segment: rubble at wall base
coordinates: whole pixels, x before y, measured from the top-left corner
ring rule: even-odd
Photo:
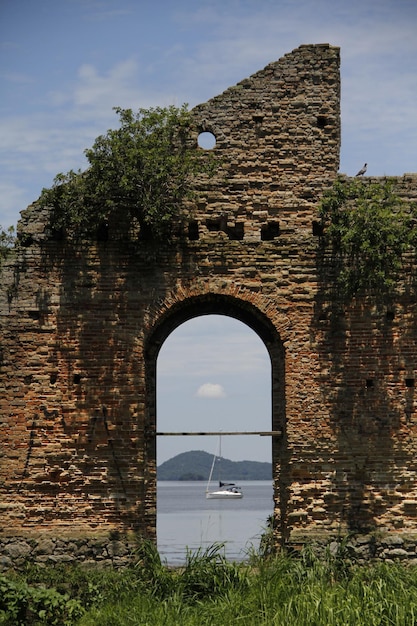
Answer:
[[[29,564],[48,567],[64,564],[74,566],[108,568],[120,569],[132,565],[138,560],[137,548],[139,544],[129,537],[120,537],[113,539],[108,537],[94,538],[90,537],[76,538],[51,538],[47,536],[38,538],[7,537],[0,540],[0,572],[23,570]],[[388,533],[384,534],[378,533],[330,536],[299,537],[288,542],[284,550],[294,556],[307,549],[320,558],[336,558],[360,565],[372,562],[402,562],[407,565],[417,565],[417,535]]]
[[[77,538],[51,538],[46,534],[44,537],[36,538],[9,537],[0,540],[0,571],[15,570],[20,570],[30,563],[42,566],[53,566],[59,564],[122,568],[134,563],[137,558],[137,543],[127,537],[120,537],[113,539],[108,537],[94,538],[89,537]]]

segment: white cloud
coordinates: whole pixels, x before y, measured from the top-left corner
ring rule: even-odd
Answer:
[[[200,386],[196,393],[196,397],[205,398],[222,398],[226,396],[226,394],[222,385],[218,384],[209,383],[205,383]]]
[[[95,110],[104,110],[108,112],[115,104],[115,94],[117,94],[117,98],[126,101],[137,101],[138,95],[137,87],[132,86],[137,84],[138,63],[133,59],[126,59],[111,67],[106,74],[101,75],[93,65],[89,64],[85,64],[80,67],[78,71],[78,80],[73,93],[74,103],[77,107],[94,107]]]

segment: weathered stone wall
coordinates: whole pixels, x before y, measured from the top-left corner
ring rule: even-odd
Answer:
[[[200,180],[198,200],[190,208],[189,230],[170,247],[121,238],[110,229],[106,241],[77,244],[58,239],[48,228],[48,214],[33,203],[23,214],[18,228],[21,244],[3,269],[0,296],[0,483],[1,535],[6,566],[15,553],[46,559],[71,553],[99,559],[114,558],[114,535],[122,562],[133,534],[155,538],[156,476],[155,451],[156,413],[156,360],[163,341],[178,324],[199,314],[222,313],[244,321],[260,335],[272,359],[272,428],[283,433],[273,441],[275,492],[275,524],[277,541],[297,546],[311,539],[322,542],[347,531],[411,533],[417,532],[416,437],[416,302],[408,295],[384,307],[364,302],[345,310],[338,318],[329,315],[318,264],[317,208],[321,195],[337,176],[340,149],[339,50],[325,44],[301,47],[194,110],[196,147],[199,131],[210,131],[217,137],[214,153],[222,164],[214,179]],[[407,175],[395,181],[405,198],[417,199],[417,175]]]

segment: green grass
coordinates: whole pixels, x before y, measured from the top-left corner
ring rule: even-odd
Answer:
[[[318,559],[308,549],[295,557],[282,554],[266,557],[253,554],[248,557],[248,563],[230,563],[224,558],[221,544],[207,550],[188,553],[184,567],[172,569],[162,563],[156,550],[151,544],[145,543],[138,548],[136,566],[124,570],[102,569],[83,569],[79,567],[30,568],[22,575],[0,576],[0,589],[4,578],[12,589],[6,599],[0,595],[0,626],[24,624],[67,626],[207,626],[283,626],[412,626],[417,623],[417,568],[396,563],[357,565],[339,555]],[[39,590],[47,596],[46,607],[38,601]],[[54,601],[57,607],[56,615],[50,610]],[[32,620],[25,623],[25,610]]]

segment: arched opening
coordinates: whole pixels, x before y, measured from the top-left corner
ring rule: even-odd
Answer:
[[[145,354],[147,387],[146,392],[146,430],[149,436],[149,462],[153,462],[156,471],[156,432],[161,430],[159,416],[157,422],[157,361],[160,351],[166,340],[169,347],[171,333],[189,320],[198,325],[202,319],[208,320],[210,315],[226,316],[242,322],[257,335],[263,346],[270,363],[270,372],[268,378],[267,389],[269,408],[268,426],[257,427],[256,416],[254,416],[252,428],[240,428],[238,416],[231,416],[235,421],[230,430],[272,431],[281,433],[280,437],[269,437],[259,444],[265,451],[269,445],[268,461],[272,461],[272,474],[274,489],[274,531],[279,540],[285,538],[286,481],[285,426],[285,391],[284,352],[282,343],[278,333],[270,320],[253,305],[237,298],[214,294],[208,294],[178,302],[161,316],[150,336]],[[172,454],[180,453],[182,449],[205,449],[208,445],[215,446],[212,437],[206,439],[204,444],[195,445],[188,437],[179,438],[176,444],[160,444],[158,435],[159,455],[159,465]],[[188,393],[193,395],[196,402],[198,393],[207,400],[211,393],[211,401],[227,392],[219,381],[206,379],[197,388],[188,380]],[[223,438],[222,457],[240,461]],[[205,431],[213,432],[213,427],[217,422],[204,413],[203,419]],[[151,501],[154,494],[156,505],[156,480],[154,485],[148,485],[147,500]],[[164,425],[164,412],[170,411],[169,406],[163,406],[163,401],[159,395],[158,400],[161,405],[161,424]],[[175,423],[175,419],[171,419],[169,431],[183,432]],[[205,486],[202,481],[197,487],[201,494],[201,499],[205,497]],[[149,507],[150,511],[154,510],[155,518],[148,517],[150,523],[156,524],[156,507]],[[179,359],[176,365],[178,372],[184,367]],[[170,446],[171,453],[166,452],[166,445]],[[171,524],[173,534],[176,526]],[[204,409],[213,412],[213,407]],[[203,425],[199,419],[198,428]],[[237,452],[242,443],[236,447]]]
[[[209,435],[183,436],[160,435],[157,440],[157,541],[161,556],[173,565],[184,556],[186,548],[195,549],[208,547],[216,542],[225,543],[225,554],[231,558],[243,558],[250,546],[258,548],[260,536],[273,512],[272,469],[272,449],[270,437],[255,435]],[[157,432],[238,432],[269,431],[271,427],[271,364],[266,348],[257,335],[243,323],[226,316],[211,315],[197,317],[184,323],[171,333],[162,346],[157,363]],[[243,499],[224,500],[219,498],[207,499],[205,493],[212,465],[213,471],[211,487],[216,490],[220,481],[231,481],[242,490]]]

